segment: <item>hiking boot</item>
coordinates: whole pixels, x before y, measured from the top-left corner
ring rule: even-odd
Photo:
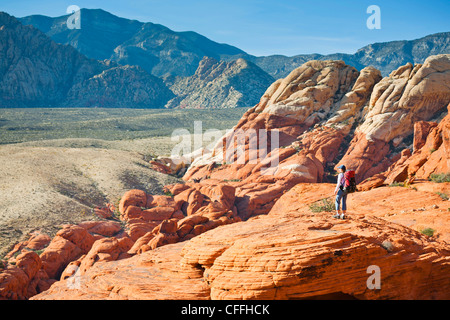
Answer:
[[[340,219],[344,220],[345,219],[345,215],[343,213],[340,215]]]
[[[333,218],[339,219],[340,217],[340,215],[339,214],[335,214],[334,216],[333,214]]]

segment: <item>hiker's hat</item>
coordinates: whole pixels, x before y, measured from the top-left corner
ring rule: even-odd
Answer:
[[[341,165],[337,168],[340,169],[346,170],[344,169],[346,169],[345,165]]]

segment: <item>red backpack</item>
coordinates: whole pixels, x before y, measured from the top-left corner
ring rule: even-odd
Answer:
[[[343,190],[349,192],[347,193],[352,193],[356,191],[356,186],[355,171],[353,170],[349,170],[344,173],[344,177]]]

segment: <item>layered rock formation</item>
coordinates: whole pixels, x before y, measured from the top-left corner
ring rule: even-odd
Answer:
[[[446,174],[450,172],[450,151],[449,138],[450,126],[450,117],[448,113],[439,123],[434,122],[420,121],[414,123],[414,131],[413,152],[409,149],[404,149],[398,157],[399,159],[385,171],[369,178],[361,184],[361,189],[365,189],[402,182],[407,183],[411,183],[416,180],[425,179],[429,179],[432,174]],[[450,111],[450,103],[448,108]]]
[[[310,61],[294,71],[286,78],[275,82],[269,87],[258,105],[248,111],[230,133],[220,140],[213,150],[205,150],[202,155],[193,160],[184,178],[188,181],[208,178],[222,180],[238,180],[237,199],[242,199],[242,205],[237,205],[239,215],[245,219],[255,214],[267,213],[273,203],[283,192],[299,182],[321,182],[327,180],[327,176],[338,164],[345,164],[347,168],[355,170],[358,182],[384,171],[398,159],[402,149],[409,146],[403,141],[412,140],[415,122],[440,117],[450,100],[450,55],[439,55],[428,58],[423,65],[407,65],[395,71],[388,77],[382,79],[379,71],[369,67],[359,72],[340,61]],[[279,135],[277,146],[270,145],[275,131]],[[265,133],[266,141],[258,135],[261,130]],[[252,205],[252,199],[263,199]],[[251,135],[253,131],[258,131],[252,139]],[[240,156],[234,150],[241,150]]]
[[[40,237],[41,240],[39,244],[36,243],[36,235],[32,235],[30,239],[22,244],[18,244],[10,254],[6,255],[7,261],[0,264],[0,300],[9,299],[7,300],[26,299],[46,290],[55,282],[60,279],[61,274],[69,263],[79,258],[90,250],[96,240],[100,240],[118,233],[121,229],[118,223],[104,221],[93,221],[74,226],[65,225],[50,242],[46,237]],[[39,256],[36,250],[44,250]]]
[[[389,77],[385,78],[375,86],[370,99],[369,109],[364,121],[358,128],[347,152],[341,161],[354,168],[360,179],[365,179],[378,172],[379,168],[374,169],[391,153],[393,149],[401,144],[403,140],[413,133],[415,121],[429,120],[446,111],[446,107],[450,100],[450,93],[449,89],[450,81],[450,55],[439,55],[428,58],[423,65],[414,65],[408,64],[392,73]]]
[[[19,243],[5,258],[6,267],[1,263],[0,282],[0,299],[26,299],[45,290],[57,280],[67,279],[75,275],[82,275],[95,264],[100,262],[120,260],[169,244],[188,240],[202,233],[220,226],[240,221],[234,204],[235,196],[235,188],[229,185],[197,185],[177,184],[168,187],[167,192],[171,192],[174,196],[150,195],[141,190],[131,190],[122,197],[118,209],[125,228],[117,221],[88,221],[75,225],[64,225],[51,240],[47,237],[34,235],[24,243]],[[23,271],[31,268],[28,263],[22,262],[22,258],[33,262],[32,268],[37,270],[31,274],[24,275]],[[34,250],[44,251],[38,256]]]
[[[360,198],[350,198],[355,202],[369,199],[379,210],[369,213],[360,213],[356,207],[348,220],[330,220],[330,213],[312,213],[308,206],[332,193],[334,186],[329,184],[298,184],[279,199],[268,215],[256,217],[248,221],[223,226],[202,234],[186,242],[165,245],[152,250],[142,252],[128,258],[107,262],[111,254],[98,254],[95,260],[93,253],[106,250],[98,250],[104,243],[118,241],[105,239],[97,240],[86,257],[92,257],[87,261],[85,257],[81,262],[89,268],[67,268],[65,273],[70,276],[52,285],[50,289],[32,299],[319,299],[448,299],[450,290],[449,270],[450,248],[449,244],[424,235],[408,227],[379,218],[391,210],[383,206],[384,200],[396,210],[403,209],[402,203],[394,200],[398,194],[387,187],[357,194]],[[404,192],[417,194],[415,198],[428,199],[429,203],[443,203],[439,197],[430,199],[428,193],[404,188]],[[379,268],[380,288],[374,288],[372,280],[373,266]],[[134,200],[144,204],[144,197],[135,193]],[[380,197],[379,191],[384,191],[384,196]]]
[[[173,93],[163,84],[161,80],[147,73],[139,67],[122,66],[106,61],[98,61],[87,58],[71,47],[57,44],[40,31],[30,26],[24,26],[15,18],[0,11],[0,107],[70,107],[74,106],[91,107],[163,107],[167,101],[173,97]]]
[[[194,160],[184,178],[186,180],[209,178],[223,180],[239,180],[237,197],[243,202],[237,206],[241,217],[247,218],[255,214],[267,213],[274,201],[281,196],[284,191],[301,182],[323,182],[325,167],[338,156],[340,146],[356,122],[361,120],[361,112],[368,99],[375,83],[381,79],[380,72],[372,68],[366,68],[360,73],[352,67],[346,65],[341,61],[310,61],[294,71],[285,79],[276,81],[269,87],[258,105],[248,111],[230,134],[222,139],[214,150]],[[255,131],[258,136],[261,131],[267,136],[251,144],[249,136],[238,142],[240,134]],[[244,146],[241,161],[236,161],[234,152],[228,152],[243,142]],[[272,146],[272,137],[275,130],[279,138],[277,146]],[[250,161],[265,153],[267,158],[259,157],[258,161]],[[277,161],[275,167],[270,163],[275,157]]]
[[[300,183],[280,197],[268,214],[237,223],[235,189],[228,185],[209,185],[205,183],[169,185],[174,197],[151,195],[139,190],[132,190],[126,193],[120,202],[121,219],[127,223],[124,230],[117,221],[94,221],[64,226],[49,243],[47,239],[41,243],[46,248],[39,256],[25,247],[37,242],[38,235],[33,235],[28,243],[17,246],[22,252],[3,266],[0,275],[0,296],[5,299],[161,299],[370,299],[449,299],[450,283],[448,278],[450,253],[450,235],[446,218],[448,202],[434,193],[438,190],[444,193],[450,192],[450,183],[433,183],[415,184],[415,188],[385,187],[349,195],[350,208],[348,220],[334,220],[328,212],[312,212],[311,205],[329,197],[335,188],[333,184]],[[380,276],[381,290],[370,286],[371,266],[377,266],[381,272]],[[419,232],[426,228],[434,228],[434,234],[431,238]]]

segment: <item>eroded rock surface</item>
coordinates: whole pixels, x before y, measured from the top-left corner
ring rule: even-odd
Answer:
[[[268,215],[260,216],[241,222],[219,227],[204,233],[186,242],[166,245],[120,261],[97,263],[78,278],[76,287],[70,286],[70,278],[56,283],[47,291],[38,295],[33,299],[298,299],[332,298],[383,299],[448,299],[450,290],[449,270],[450,246],[446,241],[438,241],[406,226],[392,222],[378,216],[382,212],[364,213],[355,208],[347,220],[332,219],[330,213],[322,212],[314,213],[309,210],[309,205],[329,195],[333,188],[331,184],[299,184],[281,197]],[[387,212],[381,205],[386,200],[392,205],[400,206],[400,202],[389,201],[397,196],[395,192],[388,195],[392,188],[384,187],[365,192],[365,199],[373,199],[373,205]],[[367,272],[370,266],[378,266],[381,271],[381,289],[370,289],[367,284],[371,272]],[[405,189],[405,192],[417,193],[421,196],[426,196],[426,192]],[[386,191],[385,198],[377,198],[375,194],[380,191]],[[354,204],[360,200],[354,198]]]

